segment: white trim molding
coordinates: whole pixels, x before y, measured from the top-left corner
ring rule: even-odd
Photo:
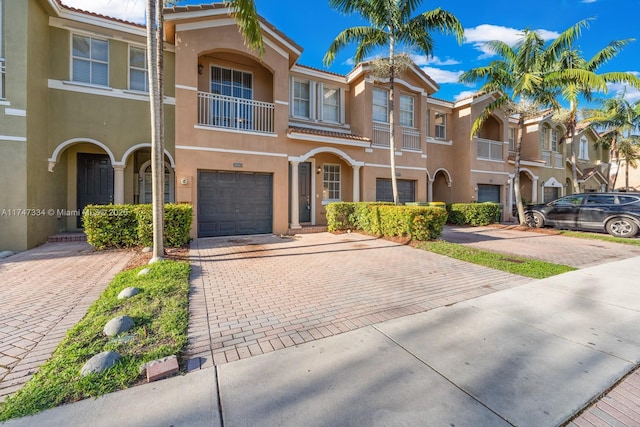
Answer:
[[[177,150],[198,151],[213,152],[235,154],[239,154],[254,155],[272,157],[279,157],[286,158],[289,156],[284,153],[273,153],[252,151],[240,150],[225,149],[209,147],[186,146],[184,145],[176,145],[175,149]]]
[[[27,142],[27,138],[25,137],[14,136],[0,135],[0,141],[4,141],[21,142]]]
[[[250,135],[277,138],[278,134],[273,133],[259,132],[253,132],[228,128],[220,127],[206,126],[198,125],[194,125],[195,130],[196,129],[208,131],[215,131],[232,133]]]
[[[49,79],[48,82],[48,86],[50,89],[54,89],[103,96],[132,100],[147,102],[149,102],[149,93],[143,92],[131,91],[127,89],[116,89],[104,86],[92,85],[69,81]],[[167,105],[175,105],[175,97],[165,97],[163,102]]]
[[[22,109],[6,108],[5,109],[5,115],[10,116],[26,117],[27,113],[26,110]]]

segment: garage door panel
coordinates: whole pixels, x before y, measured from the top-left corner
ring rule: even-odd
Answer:
[[[263,234],[272,232],[273,215],[273,178],[272,174],[220,171],[198,171],[198,237],[207,237],[249,234]]]

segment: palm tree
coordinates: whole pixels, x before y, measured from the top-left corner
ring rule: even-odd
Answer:
[[[354,42],[358,44],[354,58],[355,62],[361,62],[377,48],[388,48],[388,57],[384,59],[389,80],[389,89],[390,161],[393,197],[395,205],[399,204],[395,163],[394,103],[395,95],[394,80],[399,70],[398,60],[403,61],[396,53],[396,47],[401,46],[416,48],[427,56],[433,53],[433,42],[430,32],[434,30],[456,36],[458,42],[463,43],[464,31],[459,21],[453,14],[439,8],[412,16],[422,0],[329,0],[329,4],[339,11],[348,14],[357,13],[369,22],[371,26],[359,26],[348,28],[339,33],[330,46],[323,59],[325,65],[330,66],[340,50]]]
[[[577,119],[578,104],[581,97],[587,101],[591,101],[594,92],[607,92],[607,83],[627,83],[634,87],[640,87],[640,79],[632,73],[624,72],[608,72],[600,74],[596,72],[600,67],[614,57],[629,43],[635,39],[628,39],[612,41],[605,47],[588,60],[582,57],[581,52],[573,46],[581,34],[582,29],[588,27],[588,20],[583,20],[567,30],[549,45],[545,54],[552,70],[546,77],[547,84],[555,88],[569,104],[569,108],[566,120],[567,138],[571,143],[571,157],[573,190],[574,194],[580,191],[577,176],[577,146],[574,141]]]
[[[640,131],[640,102],[633,105],[625,98],[624,92],[615,97],[600,101],[600,108],[596,109],[589,109],[584,112],[585,118],[583,122],[588,123],[601,131],[600,137],[595,144],[609,150],[611,162],[615,160],[617,168],[613,178],[612,187],[614,190],[620,168],[620,157],[619,142],[631,138]],[[607,184],[610,180],[610,167],[607,173]]]
[[[166,4],[175,3],[175,1],[155,0],[147,0],[146,12],[147,58],[149,70],[148,76],[150,93],[152,177],[152,211],[153,245],[151,263],[161,260],[164,256],[164,114],[163,101],[164,97],[163,78],[163,51],[164,37],[162,8]],[[246,45],[251,49],[256,50],[261,58],[264,53],[264,47],[260,23],[256,10],[254,0],[233,0],[225,2],[230,9],[230,14],[235,18]]]
[[[555,94],[551,92],[544,86],[545,64],[543,58],[545,42],[538,33],[527,29],[523,33],[521,40],[512,47],[501,41],[492,41],[487,43],[487,47],[500,57],[487,65],[469,70],[461,75],[460,81],[464,83],[484,82],[479,92],[493,95],[494,99],[486,105],[482,112],[474,121],[471,132],[471,138],[478,133],[486,119],[490,117],[494,112],[499,112],[508,116],[516,116],[518,120],[518,133],[515,146],[514,179],[513,187],[516,201],[519,223],[525,225],[524,209],[520,185],[521,150],[525,124],[526,120],[540,114],[540,107],[555,106]]]

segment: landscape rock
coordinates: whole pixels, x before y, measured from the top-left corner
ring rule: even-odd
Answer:
[[[118,300],[132,297],[136,295],[140,292],[140,289],[136,287],[127,287],[120,292],[117,298],[120,299]]]
[[[150,272],[150,268],[145,268],[143,269],[138,272],[138,276],[142,276],[148,274]]]
[[[2,259],[8,257],[15,254],[11,251],[6,250],[8,251],[0,251],[0,259]]]
[[[129,330],[134,326],[134,322],[132,318],[128,316],[119,316],[110,320],[104,327],[103,332],[109,337],[118,335]]]
[[[148,253],[152,251],[152,248],[150,247],[145,247],[140,251],[143,253]]]
[[[92,373],[98,373],[110,368],[115,365],[115,364],[121,357],[119,353],[111,351],[106,351],[98,354],[94,356],[86,362],[83,366],[80,371],[81,376],[86,376]]]

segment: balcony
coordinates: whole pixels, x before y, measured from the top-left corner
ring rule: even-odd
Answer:
[[[420,133],[417,129],[407,128],[402,128],[402,149],[416,151],[420,151]]]
[[[482,138],[477,138],[477,158],[487,160],[503,160],[503,149],[504,143],[500,141],[493,140]]]
[[[563,162],[563,158],[561,153],[546,150],[542,150],[542,159],[545,163],[546,166],[562,169],[564,168]]]
[[[265,133],[274,133],[274,118],[275,104],[247,99],[233,97],[205,92],[198,92],[198,125],[215,128],[221,128],[246,132]]]
[[[377,146],[386,147],[390,147],[390,127],[388,123],[373,122],[373,132],[372,145]]]

